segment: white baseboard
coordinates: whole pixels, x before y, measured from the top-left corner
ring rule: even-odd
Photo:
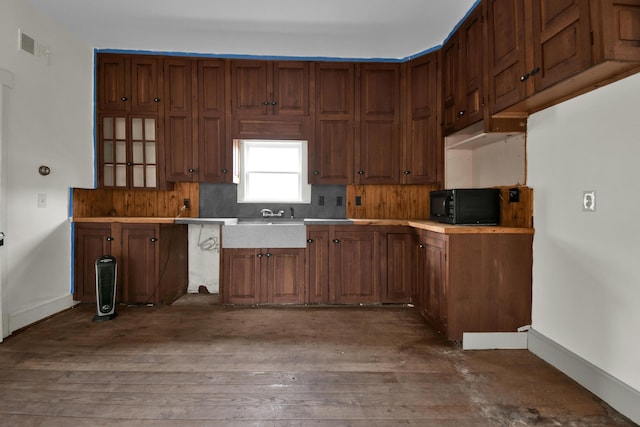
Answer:
[[[529,329],[528,342],[529,350],[577,382],[604,401],[616,410],[636,423],[640,424],[640,391],[631,387],[584,359],[533,329]]]
[[[79,303],[74,301],[72,295],[66,295],[66,296],[43,302],[18,312],[9,314],[9,332],[10,334],[17,330],[57,313],[72,307]]]
[[[462,342],[463,350],[478,350],[501,349],[526,349],[528,348],[526,332],[492,332],[470,333],[464,332]]]

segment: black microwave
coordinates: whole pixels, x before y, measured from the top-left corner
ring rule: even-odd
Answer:
[[[457,189],[439,190],[430,192],[430,220],[450,224],[481,225],[498,225],[500,217],[500,190],[491,188],[484,188],[480,189]]]

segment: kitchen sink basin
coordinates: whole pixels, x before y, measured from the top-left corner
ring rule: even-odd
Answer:
[[[262,219],[240,220],[235,224],[223,225],[221,231],[223,248],[305,248],[307,239],[306,234],[306,228],[303,219],[295,220],[270,219]]]

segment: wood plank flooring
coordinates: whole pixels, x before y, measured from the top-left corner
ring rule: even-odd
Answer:
[[[321,307],[237,308],[203,304],[150,307],[119,307],[116,320],[92,323],[95,306],[86,304],[60,314],[9,337],[0,346],[0,426],[375,426],[552,426],[629,426],[634,425],[587,391],[527,351],[485,351],[463,352],[459,347],[442,341],[413,309],[401,307]]]

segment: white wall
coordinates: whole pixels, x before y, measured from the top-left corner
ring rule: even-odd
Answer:
[[[3,0],[0,4],[0,67],[12,72],[15,78],[10,101],[7,146],[7,198],[2,202],[7,204],[6,254],[7,280],[3,284],[11,331],[62,309],[71,304],[70,290],[71,280],[71,247],[69,215],[69,187],[93,187],[93,51],[21,0]],[[48,65],[18,49],[18,28],[50,47],[51,53]],[[37,208],[37,196],[42,193],[47,195],[46,208]],[[51,175],[44,177],[38,174],[40,164],[51,167]]]
[[[640,159],[640,73],[529,117],[527,145],[528,167],[528,184],[535,192],[534,222],[536,230],[534,246],[532,327],[537,331],[636,390],[640,390],[640,341],[638,337],[640,325],[640,181],[638,174]],[[583,190],[596,190],[596,213],[583,213],[581,203]]]

